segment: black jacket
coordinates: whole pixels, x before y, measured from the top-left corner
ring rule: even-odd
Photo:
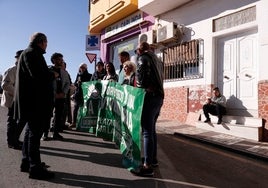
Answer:
[[[81,85],[82,85],[82,82],[87,82],[91,80],[92,74],[88,73],[88,71],[86,70],[82,73],[79,72],[76,77],[76,79],[74,83],[74,84],[76,87],[75,93],[74,94],[74,98],[75,102],[79,104],[79,105],[83,105],[83,93]]]
[[[122,86],[124,84],[134,86],[136,87],[136,74],[134,73],[132,74],[131,75],[129,79],[124,78],[123,83],[122,81]]]
[[[143,88],[149,93],[153,93],[157,95],[159,95],[164,98],[163,79],[163,64],[157,56],[153,53],[149,51],[147,51],[138,56],[137,75],[137,87]]]
[[[28,121],[29,119],[34,118],[40,119],[41,121],[45,118],[51,115],[51,110],[53,103],[53,93],[52,82],[54,78],[54,74],[50,72],[47,65],[43,55],[45,51],[39,47],[32,44],[30,44],[28,48],[22,52],[21,56],[18,63],[16,78],[15,93],[14,101],[15,109],[15,118],[17,118]]]
[[[106,74],[105,69],[104,71],[104,68],[102,72],[95,71],[92,76],[91,79],[91,81],[98,80],[102,80]]]

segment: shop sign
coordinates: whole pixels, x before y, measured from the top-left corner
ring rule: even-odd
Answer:
[[[130,16],[110,26],[105,28],[105,38],[107,38],[119,33],[123,31],[140,23],[143,21],[143,15],[141,11],[138,11]]]

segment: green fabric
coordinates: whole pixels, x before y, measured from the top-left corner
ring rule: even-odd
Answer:
[[[143,89],[137,88],[127,85],[121,85],[116,82],[104,81],[92,81],[83,83],[82,86],[84,98],[84,105],[80,108],[78,118],[78,130],[88,131],[105,140],[115,142],[123,155],[123,165],[130,170],[135,169],[141,164],[141,141],[140,134],[141,130],[140,123],[143,105],[143,102],[145,93]]]

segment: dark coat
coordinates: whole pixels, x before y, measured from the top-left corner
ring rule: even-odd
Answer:
[[[129,77],[131,78],[127,79],[125,78],[123,81],[122,85],[125,84],[130,85],[136,87],[136,74],[134,73]]]
[[[83,105],[83,94],[82,87],[81,87],[83,82],[87,82],[91,80],[92,76],[92,74],[88,73],[88,71],[86,70],[82,73],[79,72],[76,77],[74,85],[76,86],[76,89],[74,95],[74,99],[76,103],[80,106]]]
[[[102,72],[95,71],[92,76],[91,79],[91,81],[98,80],[102,80],[103,78],[106,74],[105,69],[104,71],[104,68]]]
[[[14,105],[15,103],[15,118],[27,121],[32,118],[37,118],[42,121],[46,118],[51,115],[51,108],[53,104],[53,94],[52,81],[54,77],[53,73],[49,71],[48,67],[44,58],[43,55],[45,51],[39,47],[32,44],[30,44],[28,48],[22,53],[18,63],[16,79]]]

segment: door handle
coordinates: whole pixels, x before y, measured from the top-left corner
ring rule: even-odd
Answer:
[[[225,75],[224,78],[229,79],[227,80],[231,79],[229,77]]]
[[[245,77],[252,78],[252,76],[248,74],[245,74]]]

